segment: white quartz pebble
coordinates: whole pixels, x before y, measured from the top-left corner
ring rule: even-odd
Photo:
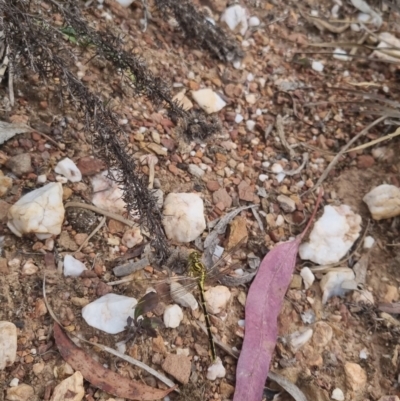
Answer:
[[[175,305],[169,305],[165,308],[164,312],[163,317],[164,324],[166,328],[174,328],[178,327],[183,318],[183,312],[179,305],[173,304]]]
[[[127,324],[127,318],[129,317],[134,318],[134,309],[137,303],[135,298],[109,293],[94,301],[85,306],[82,310],[82,316],[87,324],[98,329],[110,334],[116,334],[124,331]]]
[[[80,261],[76,259],[72,256],[67,254],[64,258],[64,276],[66,276],[79,277],[82,273],[83,271],[87,270],[86,266]]]
[[[32,191],[20,198],[8,211],[8,221],[7,226],[14,234],[20,237],[24,234],[34,233],[40,239],[46,239],[53,235],[59,235],[61,232],[61,228],[64,218],[65,211],[62,198],[63,194],[62,184],[58,183],[50,183],[42,187]]]
[[[72,182],[80,182],[82,179],[82,175],[80,171],[76,165],[71,159],[67,158],[61,160],[56,166],[54,170],[57,174],[61,174],[62,175],[68,180]]]

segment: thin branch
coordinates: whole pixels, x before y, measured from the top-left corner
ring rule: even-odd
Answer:
[[[347,150],[360,138],[364,135],[372,128],[384,120],[389,116],[385,115],[377,119],[361,131],[348,142],[339,152],[332,160],[314,186],[302,194],[301,197],[309,194],[315,191],[324,181],[330,172]]]

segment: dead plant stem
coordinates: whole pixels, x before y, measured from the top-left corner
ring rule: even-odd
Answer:
[[[324,181],[330,172],[347,150],[360,138],[364,135],[372,128],[384,120],[389,116],[385,115],[380,117],[374,121],[369,125],[361,131],[348,142],[333,159],[323,173],[314,186],[302,194],[301,197],[309,194],[315,191]]]

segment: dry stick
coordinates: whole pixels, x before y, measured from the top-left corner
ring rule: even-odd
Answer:
[[[88,236],[75,253],[80,252],[81,250],[88,242],[100,229],[105,223],[106,221],[106,217],[104,216],[101,220],[97,227],[93,230],[91,234]]]
[[[137,224],[117,214],[110,212],[104,210],[88,204],[77,202],[68,202],[65,206],[65,208],[72,207],[82,208],[90,210],[102,215],[121,222],[131,227],[133,227]]]
[[[47,135],[42,132],[41,132],[36,129],[31,128],[32,130],[33,131],[37,133],[46,139],[57,147],[61,150],[65,150],[65,144],[56,142],[56,141]]]
[[[333,159],[318,180],[314,187],[311,188],[302,194],[301,197],[309,194],[313,192],[321,185],[328,175],[333,168],[346,151],[361,137],[366,134],[369,130],[387,118],[389,117],[385,115],[378,118],[359,133],[348,142]]]
[[[10,62],[8,68],[9,66],[8,76],[8,80],[9,80],[8,84],[9,92],[9,99],[11,107],[13,107],[15,103],[14,89],[13,78],[14,77],[13,70],[13,63]],[[6,53],[8,57],[9,51],[9,46],[7,46],[7,50]]]
[[[397,128],[395,132],[389,134],[383,137],[378,138],[367,143],[353,148],[348,150],[347,151],[346,153],[353,151],[359,150],[367,148],[384,141],[390,139],[391,139],[399,135],[400,135],[400,127],[398,128]]]
[[[286,149],[290,156],[290,159],[292,159],[296,156],[296,152],[294,150],[289,144],[286,139],[285,134],[284,128],[283,124],[284,120],[282,116],[278,114],[276,118],[276,123],[275,123],[278,136],[281,141],[283,147]]]

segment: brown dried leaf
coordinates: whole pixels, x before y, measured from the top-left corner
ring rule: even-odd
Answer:
[[[54,337],[58,348],[64,360],[69,363],[74,370],[81,372],[84,378],[94,386],[106,392],[115,396],[132,400],[138,400],[142,401],[151,400],[157,400],[161,399],[174,390],[172,389],[162,390],[153,388],[132,380],[123,377],[118,374],[107,369],[98,362],[94,360],[80,348],[75,345],[67,336],[59,325],[55,322],[54,327]]]

